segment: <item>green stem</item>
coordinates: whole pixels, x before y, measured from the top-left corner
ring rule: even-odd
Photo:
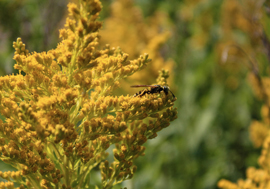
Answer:
[[[64,157],[64,170],[65,170],[64,174],[67,186],[70,186],[70,181],[69,174],[68,163],[69,161],[67,157],[65,155]]]

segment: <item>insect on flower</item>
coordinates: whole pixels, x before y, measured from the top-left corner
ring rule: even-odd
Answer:
[[[145,89],[140,91],[133,95],[133,97],[137,97],[135,96],[141,97],[145,95],[145,94],[149,94],[160,93],[161,91],[165,91],[164,92],[167,96],[169,91],[170,91],[174,99],[175,97],[175,96],[170,90],[168,86],[152,85],[134,85],[130,87],[150,87],[150,89]]]

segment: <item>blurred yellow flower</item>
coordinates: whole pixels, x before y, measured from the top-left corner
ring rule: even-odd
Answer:
[[[111,9],[111,16],[104,21],[104,28],[100,29],[101,39],[101,44],[109,44],[116,47],[120,46],[122,50],[123,50],[129,54],[132,59],[146,52],[151,55],[152,64],[141,71],[134,74],[126,80],[122,80],[121,84],[126,91],[132,91],[129,85],[138,84],[148,84],[153,83],[158,76],[158,71],[162,69],[168,70],[172,75],[175,63],[172,59],[165,60],[162,54],[162,47],[170,37],[170,31],[167,26],[169,21],[167,13],[161,12],[157,12],[151,17],[144,19],[140,9],[134,5],[131,0],[117,0],[113,2]],[[171,87],[173,84],[171,76],[168,82]]]

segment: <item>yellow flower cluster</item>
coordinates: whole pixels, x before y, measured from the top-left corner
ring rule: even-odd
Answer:
[[[253,167],[249,167],[246,172],[247,180],[239,179],[236,184],[229,181],[223,179],[218,182],[218,187],[225,189],[253,189],[266,188],[270,188],[270,125],[269,127],[270,121],[270,110],[269,106],[270,94],[270,78],[261,78],[253,76],[255,75],[250,75],[250,80],[253,85],[254,92],[260,98],[264,99],[266,103],[261,109],[262,121],[253,121],[250,126],[250,136],[253,143],[255,147],[262,147],[262,151],[260,156],[258,159],[258,163],[260,166],[259,170]]]
[[[130,61],[127,54],[116,48],[111,48],[108,44],[100,51],[99,42],[99,30],[102,22],[97,21],[102,7],[98,0],[81,0],[78,6],[72,3],[68,4],[69,17],[66,21],[65,29],[60,30],[61,41],[56,48],[47,52],[37,53],[29,53],[19,37],[13,45],[15,52],[14,58],[16,61],[15,68],[19,70],[19,74],[0,77],[0,112],[5,118],[0,124],[0,154],[1,160],[11,165],[19,171],[15,172],[0,172],[0,176],[10,182],[0,183],[0,188],[14,188],[14,181],[22,188],[87,188],[91,185],[96,184],[97,188],[111,188],[116,184],[131,178],[136,170],[136,166],[132,162],[138,157],[144,155],[145,147],[141,146],[148,140],[157,136],[157,132],[170,125],[170,122],[177,118],[177,112],[172,103],[176,100],[171,93],[166,94],[162,91],[159,93],[147,94],[141,97],[119,96],[111,96],[111,92],[119,86],[119,80],[129,76],[145,67],[150,61],[147,54]],[[102,177],[100,183],[91,183],[90,172],[99,165]],[[168,76],[168,72],[162,71],[157,81],[158,84],[164,85]],[[112,145],[116,146],[113,150],[114,161],[110,162],[106,159],[109,153],[108,148]]]

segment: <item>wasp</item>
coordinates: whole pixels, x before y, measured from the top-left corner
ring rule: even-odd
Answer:
[[[167,96],[169,92],[172,94],[173,98],[175,98],[175,96],[170,90],[168,86],[154,85],[134,85],[130,87],[150,87],[150,89],[145,89],[140,91],[133,95],[133,97],[137,97],[135,96],[141,97],[145,95],[145,94],[149,94],[160,93],[161,91],[165,91],[164,92]]]

